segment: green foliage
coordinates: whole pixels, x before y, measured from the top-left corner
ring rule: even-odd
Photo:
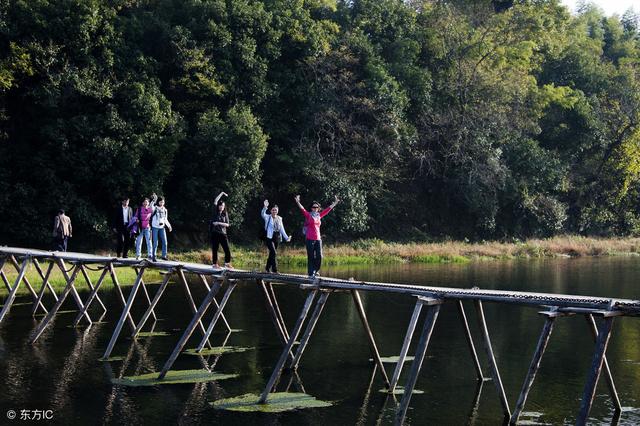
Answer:
[[[420,239],[449,236],[473,238],[545,236],[566,232],[593,234],[637,234],[640,227],[640,24],[633,10],[613,18],[587,4],[574,16],[557,0],[502,2],[367,0],[347,1],[221,0],[155,1],[37,0],[0,3],[0,212],[11,225],[0,228],[0,243],[48,246],[52,216],[60,206],[67,209],[74,223],[73,249],[108,244],[112,210],[121,194],[131,196],[133,205],[153,191],[165,195],[174,227],[184,245],[203,241],[214,195],[227,191],[233,238],[251,238],[260,220],[255,208],[264,196],[279,202],[282,216],[300,218],[290,198],[296,194],[328,204],[335,194],[344,200],[322,226],[328,238],[379,237],[398,239]]]

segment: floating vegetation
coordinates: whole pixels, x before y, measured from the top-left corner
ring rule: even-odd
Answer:
[[[194,348],[188,349],[184,351],[185,354],[192,355],[200,355],[204,356],[211,355],[219,355],[229,353],[237,353],[255,349],[254,347],[225,346],[224,347],[220,347],[206,348],[199,352]]]
[[[147,337],[164,336],[168,336],[171,334],[170,333],[163,331],[156,331],[152,332],[140,332],[135,336],[138,337]]]
[[[246,412],[260,412],[273,413],[289,411],[308,408],[322,408],[332,406],[331,402],[319,400],[310,395],[303,393],[278,392],[269,394],[266,404],[259,404],[260,395],[256,394],[245,394],[237,397],[218,400],[211,403],[214,408],[224,410]]]
[[[398,386],[394,389],[393,394],[396,395],[403,395],[405,391],[404,387]],[[424,394],[424,391],[416,389],[415,388],[412,392],[412,396],[414,394]],[[379,392],[384,393],[388,393],[388,388],[384,388],[379,390]]]
[[[122,361],[126,358],[123,356],[111,356],[113,357],[105,358],[100,358],[97,360],[104,362]]]
[[[390,363],[397,364],[399,360],[399,356],[392,356],[388,357],[381,357],[381,361],[384,363]],[[413,361],[414,357],[415,356],[406,356],[404,362],[406,362]],[[370,358],[369,361],[374,361],[374,360]]]
[[[57,315],[65,314],[76,313],[80,311],[72,310],[64,310],[60,311],[60,310],[56,312],[56,316]],[[36,317],[43,317],[47,315],[43,313],[39,313],[34,315]]]
[[[222,380],[238,377],[238,374],[227,374],[212,372],[202,369],[198,370],[170,370],[163,379],[158,379],[159,372],[154,372],[136,376],[128,376],[121,378],[116,378],[112,379],[112,383],[117,385],[132,386],[152,386],[166,384],[187,384],[198,383]]]

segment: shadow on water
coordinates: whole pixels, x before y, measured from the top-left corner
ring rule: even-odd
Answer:
[[[319,399],[334,402],[332,407],[276,414],[227,412],[213,409],[211,401],[262,391],[282,348],[266,309],[262,291],[250,282],[237,287],[225,311],[231,327],[243,331],[230,333],[219,323],[212,336],[213,346],[236,346],[254,349],[215,355],[179,356],[173,370],[199,369],[238,374],[238,378],[216,382],[134,388],[111,384],[111,379],[159,371],[192,315],[181,285],[170,284],[156,310],[161,319],[144,329],[164,333],[131,340],[125,328],[109,361],[98,361],[107,345],[121,309],[116,293],[105,293],[103,300],[109,310],[104,322],[80,329],[69,328],[75,315],[59,315],[35,345],[28,344],[28,337],[39,324],[30,317],[30,306],[16,306],[0,327],[0,381],[4,390],[0,403],[0,416],[9,410],[38,409],[54,411],[54,423],[67,424],[248,424],[392,424],[400,397],[378,391],[384,387],[378,367],[372,363],[367,338],[349,294],[332,295],[320,318],[298,370],[284,372],[276,389],[308,393]],[[473,287],[550,292],[638,299],[637,278],[640,274],[639,258],[608,258],[474,263],[463,265],[405,265],[327,268],[323,274],[343,278],[468,288]],[[441,311],[416,387],[424,393],[413,394],[407,418],[407,424],[500,424],[503,414],[493,383],[478,382],[456,306],[447,303]],[[595,344],[582,318],[559,318],[522,417],[523,424],[563,424],[574,423]],[[640,325],[635,318],[617,319],[607,354],[624,409],[617,418],[603,380],[599,384],[589,422],[595,424],[640,424]],[[544,320],[531,308],[485,304],[486,317],[509,403],[513,409]],[[362,293],[363,303],[382,357],[397,356],[415,303],[409,296]],[[292,328],[306,296],[296,288],[275,286],[284,321]],[[197,305],[204,295],[203,283],[193,283],[192,292]],[[472,315],[468,315],[476,346],[480,345],[479,330]],[[137,322],[147,306],[142,302],[131,311]],[[194,348],[200,337],[196,332],[185,348]],[[485,374],[488,370],[484,352],[478,351]],[[399,384],[403,385],[409,371],[403,371]],[[393,364],[387,364],[387,374],[392,374]],[[152,294],[159,284],[149,284]],[[415,341],[408,354],[413,355]],[[205,324],[212,318],[209,311]],[[92,316],[101,312],[98,306]]]

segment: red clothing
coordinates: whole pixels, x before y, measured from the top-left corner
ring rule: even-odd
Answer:
[[[141,229],[148,229],[150,226],[150,219],[155,209],[151,206],[147,207],[147,208],[140,206],[138,211],[136,213],[136,218],[140,218],[141,223],[140,226]]]
[[[321,222],[321,218],[328,214],[332,209],[330,206],[319,213],[319,217],[313,217],[312,214],[304,209],[301,209],[305,217],[306,239],[309,240],[321,240],[321,234],[320,230]]]

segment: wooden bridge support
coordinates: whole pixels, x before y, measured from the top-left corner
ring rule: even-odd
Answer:
[[[485,349],[488,360],[493,381],[499,396],[505,419],[509,419],[511,416],[510,409],[504,389],[498,367],[493,351],[484,313],[482,301],[476,300],[474,302],[483,340],[483,345]]]
[[[404,388],[404,394],[396,413],[396,424],[403,424],[415,385],[425,357],[428,346],[443,300],[441,299],[421,298],[421,302],[428,306],[427,314],[416,350],[415,356],[411,366],[410,372]]]
[[[596,388],[602,369],[606,356],[605,356],[611,334],[614,317],[611,313],[603,313],[603,318],[598,330],[593,358],[591,368],[588,374],[584,390],[579,413],[575,424],[581,426],[586,424],[591,407],[595,396]]]
[[[199,323],[214,299],[221,286],[221,281],[216,281],[213,285],[194,315],[191,321],[183,333],[169,358],[165,363],[159,375],[159,379],[163,379],[183,349],[186,343]]]

